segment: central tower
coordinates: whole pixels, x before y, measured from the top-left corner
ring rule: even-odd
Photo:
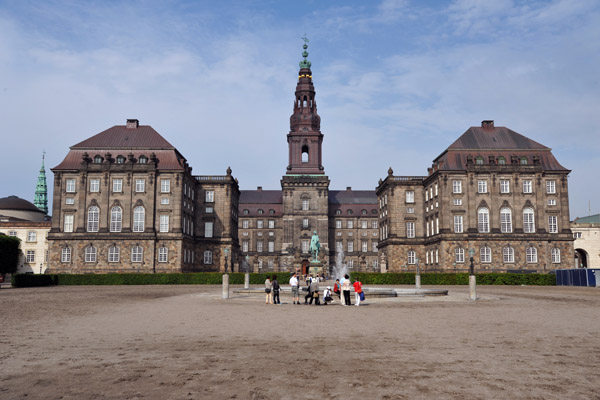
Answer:
[[[306,274],[310,263],[309,246],[313,231],[318,233],[322,247],[319,258],[324,267],[328,268],[329,253],[328,248],[328,208],[329,182],[322,165],[322,147],[323,135],[320,131],[320,118],[318,114],[312,77],[311,64],[307,59],[308,39],[304,38],[303,52],[295,94],[293,113],[290,119],[290,131],[287,137],[289,152],[289,162],[286,173],[281,180],[283,200],[283,236],[282,245],[283,263]]]

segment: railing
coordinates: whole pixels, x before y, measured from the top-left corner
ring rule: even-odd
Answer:
[[[220,175],[222,176],[194,176],[194,178],[198,181],[223,181],[227,180],[228,176],[224,176]]]
[[[419,182],[424,180],[427,177],[423,176],[394,176],[392,177],[393,181],[415,181]]]

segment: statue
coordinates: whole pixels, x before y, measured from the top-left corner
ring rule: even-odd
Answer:
[[[309,250],[311,252],[312,256],[312,261],[314,262],[318,261],[318,255],[321,245],[320,246],[319,236],[318,236],[316,231],[314,231],[312,236],[310,245]]]

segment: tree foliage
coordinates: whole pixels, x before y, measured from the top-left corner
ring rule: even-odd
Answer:
[[[0,274],[12,274],[17,271],[20,251],[19,249],[20,243],[20,239],[10,236],[0,235]]]

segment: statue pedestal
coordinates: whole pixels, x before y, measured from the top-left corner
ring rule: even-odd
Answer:
[[[311,275],[315,276],[318,274],[322,276],[323,276],[323,263],[320,261],[310,261],[309,266],[309,274],[313,274]]]

